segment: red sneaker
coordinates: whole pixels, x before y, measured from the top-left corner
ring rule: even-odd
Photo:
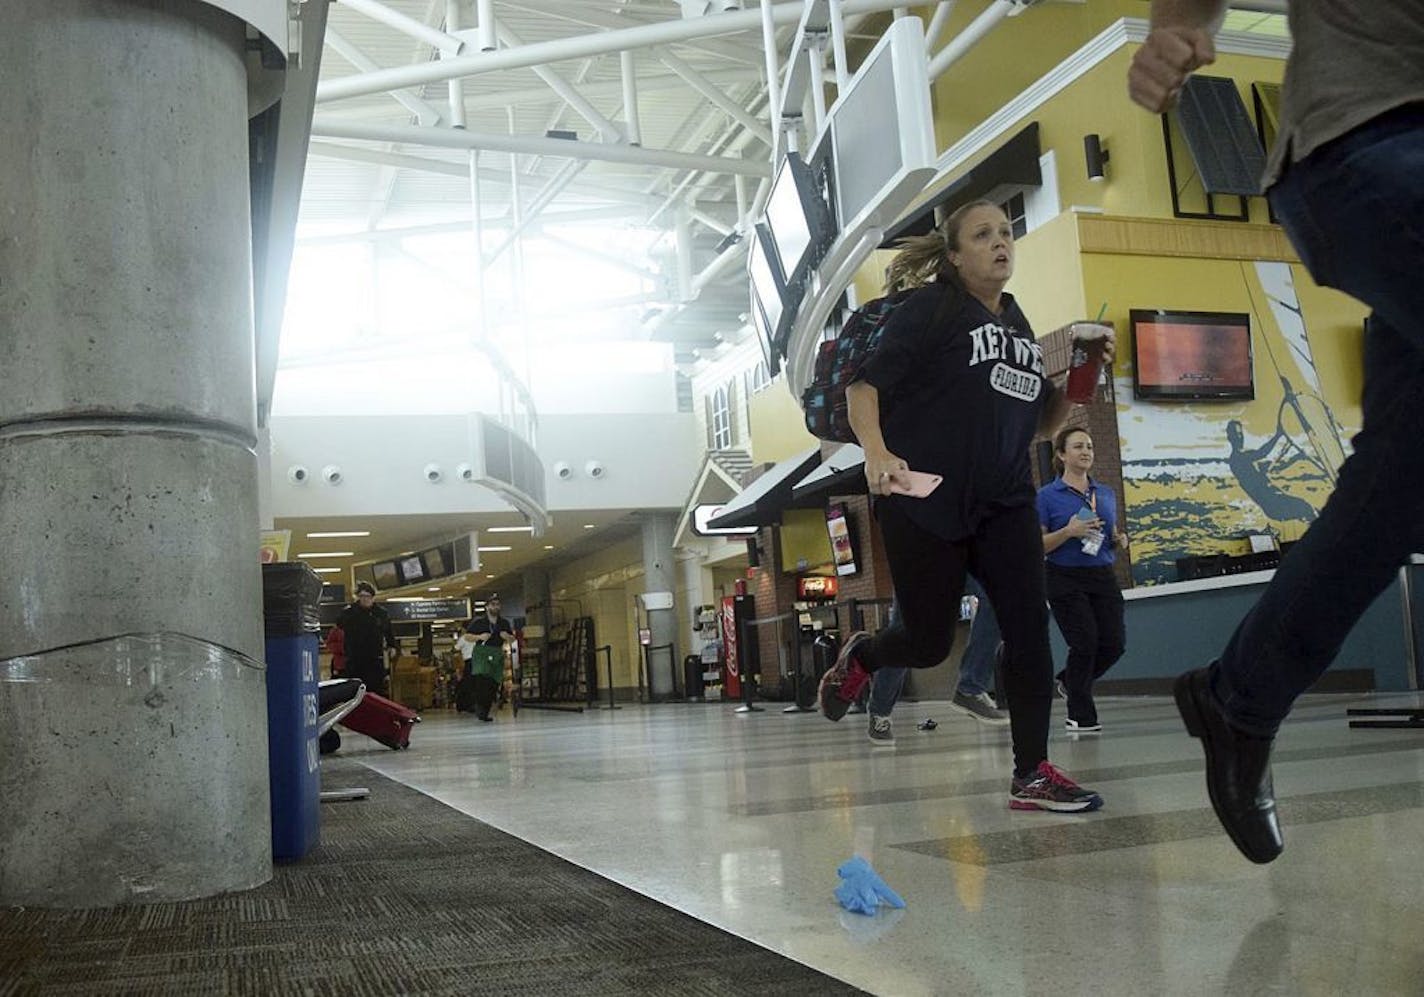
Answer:
[[[1011,783],[1011,810],[1034,810],[1039,809],[1060,812],[1086,812],[1101,809],[1104,800],[1097,793],[1079,786],[1045,759],[1040,762],[1034,774],[1024,778],[1014,777]]]
[[[869,633],[857,632],[849,636],[842,647],[834,665],[822,676],[818,690],[819,709],[828,720],[837,721],[843,717],[870,680],[871,674],[853,657],[854,649],[863,641],[869,639]]]

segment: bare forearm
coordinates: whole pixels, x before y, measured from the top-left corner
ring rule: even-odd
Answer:
[[[1051,532],[1044,532],[1043,539],[1045,555],[1052,553],[1073,537],[1068,527],[1065,527],[1059,530]]]
[[[882,434],[879,415],[878,389],[862,380],[848,386],[846,390],[847,414],[853,431],[863,450],[870,456],[882,454],[887,450]]]

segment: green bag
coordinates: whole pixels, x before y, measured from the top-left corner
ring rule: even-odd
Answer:
[[[472,649],[471,664],[471,673],[475,675],[484,676],[489,678],[497,683],[502,682],[504,675],[504,651],[501,645],[490,646],[482,645],[477,645]]]

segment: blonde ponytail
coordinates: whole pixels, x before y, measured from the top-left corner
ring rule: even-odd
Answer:
[[[975,208],[990,207],[1001,210],[1000,204],[984,199],[976,199],[956,208],[942,224],[926,235],[908,237],[895,242],[897,252],[886,269],[885,294],[889,294],[923,286],[932,282],[953,284],[957,290],[962,288],[957,271],[948,259],[949,250],[958,248],[960,230],[966,215]]]

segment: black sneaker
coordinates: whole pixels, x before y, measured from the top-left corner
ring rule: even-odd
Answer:
[[[1073,734],[1097,734],[1101,733],[1103,729],[1101,723],[1097,721],[1087,722],[1080,722],[1068,717],[1065,722],[1065,728],[1068,733]]]
[[[1034,774],[1024,778],[1014,777],[1011,782],[1011,797],[1010,808],[1016,810],[1034,810],[1039,809],[1057,812],[1087,812],[1099,809],[1104,805],[1101,796],[1076,784],[1048,761],[1040,762]]]
[[[890,717],[871,714],[869,718],[868,737],[872,745],[878,747],[895,747],[895,738]]]
[[[838,721],[844,716],[870,680],[871,676],[853,656],[855,647],[870,636],[864,631],[851,634],[844,643],[834,664],[821,678],[818,689],[818,702],[820,710],[827,719]]]

